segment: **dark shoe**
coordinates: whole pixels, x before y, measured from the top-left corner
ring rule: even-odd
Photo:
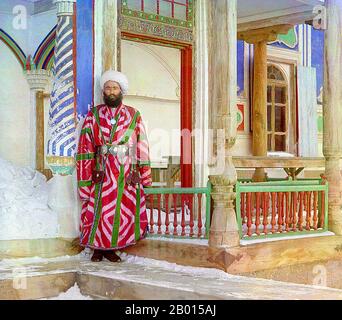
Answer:
[[[101,250],[95,249],[93,254],[91,258],[91,261],[94,262],[99,262],[103,260],[103,251]]]
[[[121,258],[113,251],[105,251],[103,254],[105,258],[112,262],[120,262],[121,260]]]

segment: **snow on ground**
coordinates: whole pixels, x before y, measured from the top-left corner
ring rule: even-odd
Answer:
[[[0,260],[0,270],[7,267],[11,267],[20,265],[24,265],[43,264],[53,262],[74,261],[80,261],[88,258],[90,254],[90,249],[86,249],[77,255],[69,256],[70,255],[61,256],[53,258],[44,258],[36,256],[36,257],[21,258],[17,258],[5,259]]]
[[[47,204],[48,200],[48,184],[44,175],[28,167],[21,167],[0,158],[0,240],[28,239],[49,238],[53,238],[57,236],[58,232],[58,225],[57,214],[50,209]]]
[[[60,294],[58,296],[45,299],[38,299],[41,300],[93,300],[90,296],[86,296],[81,293],[79,286],[78,286],[76,282],[75,285],[67,290],[67,291]]]

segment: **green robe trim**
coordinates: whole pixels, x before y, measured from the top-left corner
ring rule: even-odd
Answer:
[[[92,182],[92,180],[80,180],[78,183],[78,187],[87,187],[91,186]]]
[[[138,184],[138,187],[136,191],[136,206],[135,223],[135,239],[136,241],[139,240],[140,236],[140,205],[141,195],[140,184]]]
[[[82,154],[78,154],[76,155],[76,159],[77,161],[86,160],[91,160],[95,158],[95,153],[84,153]]]
[[[84,135],[88,133],[91,134],[92,132],[90,128],[83,128],[81,131],[81,135]]]

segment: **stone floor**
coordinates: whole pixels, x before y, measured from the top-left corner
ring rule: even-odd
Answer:
[[[9,259],[0,261],[0,299],[36,299],[56,296],[72,287],[76,282],[80,288],[82,294],[102,299],[139,299],[152,300],[156,299],[167,300],[179,299],[184,300],[195,299],[269,299],[286,300],[303,299],[307,300],[342,299],[342,290],[322,287],[294,284],[283,282],[231,275],[216,269],[188,267],[156,260],[140,258],[129,255],[122,255],[123,262],[114,264],[107,261],[93,263],[89,261],[89,255],[82,253],[76,256],[47,259],[38,258],[34,259]]]

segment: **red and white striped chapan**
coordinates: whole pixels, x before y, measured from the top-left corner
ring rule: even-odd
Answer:
[[[134,244],[146,235],[148,226],[143,186],[151,186],[152,182],[149,158],[149,148],[145,130],[140,113],[132,107],[122,104],[116,108],[111,108],[105,105],[94,107],[88,114],[83,125],[78,148],[77,161],[77,174],[80,197],[82,201],[81,224],[80,228],[81,234],[81,245],[98,249],[119,249]],[[92,174],[95,167],[95,156],[96,146],[108,144],[124,144],[135,149],[136,158],[135,162],[132,155],[125,155],[121,162],[118,155],[108,154],[105,166],[105,173],[102,186],[92,181]],[[134,186],[126,183],[134,162],[138,163],[138,169],[141,181]],[[101,154],[101,161],[106,157]],[[111,130],[113,135],[110,142]]]

